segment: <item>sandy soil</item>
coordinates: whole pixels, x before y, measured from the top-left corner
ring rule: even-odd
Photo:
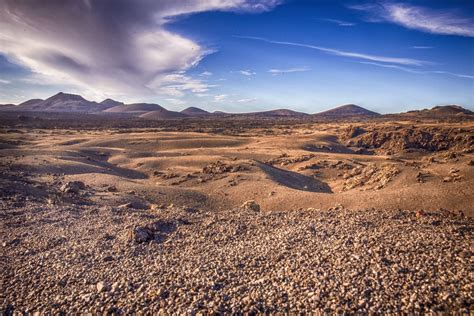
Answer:
[[[472,277],[468,272],[474,212],[474,122],[436,124],[405,122],[361,122],[281,125],[212,132],[203,127],[178,131],[146,128],[72,129],[4,128],[0,136],[0,171],[2,242],[2,311],[128,312],[147,311],[192,312],[202,310],[222,312],[258,311],[402,311],[437,311],[472,310]],[[393,294],[386,286],[367,285],[368,272],[378,259],[386,266],[374,272],[378,281],[402,285]],[[384,235],[379,244],[372,240],[362,254],[363,241],[356,248],[338,244],[353,235],[361,239]],[[446,283],[418,282],[431,268],[446,274]],[[343,271],[337,269],[350,256],[364,257],[361,261]],[[240,205],[252,199],[260,206],[259,210],[245,210]],[[429,268],[415,266],[417,261],[430,261]],[[353,268],[359,269],[361,279],[348,273]],[[428,241],[431,255],[419,245]],[[307,235],[310,226],[322,234]],[[325,266],[332,275],[320,276]],[[153,228],[146,226],[158,221],[161,226]],[[320,249],[331,235],[336,238]],[[360,282],[350,290],[351,279]],[[392,244],[397,237],[404,243]],[[240,271],[237,264],[248,265]],[[397,142],[383,142],[386,137]]]
[[[352,209],[369,207],[435,210],[439,209],[460,210],[471,216],[474,188],[474,168],[469,164],[474,158],[469,149],[433,152],[410,150],[394,152],[389,155],[372,150],[360,153],[360,148],[346,147],[339,139],[345,127],[329,123],[292,129],[251,130],[233,135],[226,135],[190,132],[161,132],[142,130],[127,133],[122,130],[89,131],[57,130],[14,130],[4,134],[0,152],[2,168],[5,172],[22,172],[23,176],[48,186],[55,182],[82,181],[94,192],[90,199],[96,203],[117,206],[129,191],[135,191],[134,196],[155,204],[172,203],[176,205],[220,209],[237,207],[247,200],[256,200],[264,210],[289,210],[308,207],[327,208],[340,204]],[[469,131],[472,139],[473,124],[465,124],[461,127]],[[107,192],[107,186],[116,186],[117,192]],[[456,177],[448,181],[442,181],[452,172]]]

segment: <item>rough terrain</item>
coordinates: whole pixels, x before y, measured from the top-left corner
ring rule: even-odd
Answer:
[[[276,124],[244,122],[245,129],[233,121],[228,130],[205,124],[197,127],[192,122],[157,128],[61,128],[62,121],[51,121],[53,128],[30,127],[28,121],[4,128],[0,135],[0,197],[2,277],[0,296],[2,312],[128,313],[141,312],[196,313],[200,311],[228,313],[255,312],[351,311],[356,312],[473,312],[472,256],[474,184],[473,124],[469,122],[449,123],[375,122]]]

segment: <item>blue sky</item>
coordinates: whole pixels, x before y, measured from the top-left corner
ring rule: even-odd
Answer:
[[[7,0],[0,9],[0,103],[20,102],[33,97],[45,98],[59,91],[77,93],[96,101],[109,97],[127,102],[155,102],[177,111],[188,106],[196,106],[209,110],[240,112],[285,108],[314,113],[346,103],[354,103],[382,113],[397,112],[455,103],[474,109],[474,1],[331,1],[225,0],[209,3],[205,1],[117,1],[114,8],[106,7],[105,1],[44,1],[39,9],[32,1],[25,4]],[[53,22],[43,22],[54,16]]]

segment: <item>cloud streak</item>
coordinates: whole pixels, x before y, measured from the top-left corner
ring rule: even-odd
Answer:
[[[361,63],[380,67],[389,68],[395,69],[410,73],[417,74],[441,74],[453,76],[460,78],[474,79],[474,76],[472,75],[461,74],[449,72],[448,71],[432,70],[427,71],[417,70],[401,66],[388,64],[383,64],[371,62],[359,62]]]
[[[241,70],[237,72],[241,74],[241,75],[248,76],[252,76],[256,74],[256,73],[250,70]]]
[[[279,69],[272,69],[268,70],[268,72],[274,75],[284,74],[286,73],[303,72],[308,71],[311,69],[307,67],[301,67],[299,68]]]
[[[354,5],[349,7],[353,9],[366,12],[370,14],[370,20],[374,22],[380,22],[385,21],[400,25],[407,28],[434,34],[451,35],[470,37],[474,37],[474,19],[462,15],[454,11],[442,10],[436,10],[419,6],[416,6],[404,3],[384,2],[383,3],[373,4]]]
[[[205,91],[202,81],[183,77],[183,72],[198,64],[204,57],[213,52],[191,40],[166,29],[166,24],[183,15],[207,11],[233,11],[255,13],[270,10],[280,3],[280,0],[221,0],[209,1],[187,0],[143,0],[139,1],[117,0],[111,5],[109,1],[95,0],[60,0],[34,1],[0,0],[0,54],[6,55],[9,59],[54,82],[58,81],[76,86],[87,95],[87,91],[97,93],[126,93],[144,95],[153,95],[163,90],[161,83],[168,87],[167,91],[176,94],[192,91]],[[172,79],[176,79],[174,89],[171,83]]]
[[[336,49],[319,46],[300,43],[293,42],[281,41],[270,40],[265,38],[249,36],[234,36],[237,38],[255,40],[261,41],[273,44],[300,47],[317,50],[329,54],[339,56],[352,58],[365,60],[377,62],[392,63],[396,64],[405,65],[420,66],[430,64],[429,62],[421,60],[408,58],[392,57],[381,56],[361,53],[345,51]]]
[[[323,17],[322,21],[324,21],[339,25],[340,26],[346,27],[350,26],[354,26],[357,24],[355,23],[349,22],[341,20],[336,19],[324,18]]]

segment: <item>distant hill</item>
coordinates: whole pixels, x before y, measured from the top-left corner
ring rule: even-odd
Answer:
[[[122,105],[125,103],[121,102],[108,98],[99,103],[103,105],[104,105],[110,108],[111,107]]]
[[[141,115],[139,116],[142,118],[152,120],[172,119],[176,119],[189,117],[188,115],[178,112],[167,110],[163,108],[158,110],[148,112]]]
[[[23,107],[25,107],[34,106],[34,105],[44,101],[43,99],[32,99],[28,100],[18,105],[18,106]]]
[[[45,100],[35,100],[35,99],[24,102],[18,106],[18,110],[31,111],[59,112],[98,112],[103,110],[106,107],[96,102],[92,102],[85,99],[81,95],[69,94],[61,92]]]
[[[259,112],[239,113],[230,113],[226,112],[218,111],[213,112],[213,114],[217,115],[233,117],[238,117],[261,118],[301,118],[310,117],[310,115],[306,113],[300,112],[295,111],[287,109],[278,109],[274,110],[264,111]]]
[[[245,113],[232,113],[220,111],[209,112],[196,107],[189,107],[179,112],[168,110],[158,104],[150,103],[139,103],[127,104],[108,98],[99,103],[87,100],[79,95],[60,92],[46,99],[34,99],[28,100],[18,105],[10,104],[0,104],[0,111],[27,111],[73,113],[115,114],[120,115],[140,117],[147,119],[173,119],[191,117],[212,117],[232,119],[313,119],[322,120],[370,118],[379,117],[385,118],[416,119],[447,119],[474,120],[474,112],[459,105],[452,105],[436,106],[430,109],[417,110],[401,113],[381,115],[354,104],[347,104],[322,112],[314,114],[309,114],[287,109],[280,109],[265,111]]]
[[[196,107],[189,107],[181,111],[181,113],[191,116],[203,116],[211,114],[209,112]]]
[[[474,112],[464,108],[458,105],[447,105],[443,106],[436,106],[430,109],[416,110],[398,114],[400,115],[405,116],[431,117],[434,118],[441,118],[449,116],[467,116],[474,115]]]
[[[251,114],[259,116],[270,117],[305,117],[309,116],[309,114],[301,112],[299,112],[287,109],[278,109],[274,110],[266,111],[250,113]]]
[[[330,110],[314,114],[313,115],[314,117],[329,118],[341,118],[362,117],[369,117],[378,116],[381,114],[366,109],[357,105],[351,104],[346,104],[348,105],[343,105]]]
[[[163,107],[157,104],[147,103],[136,103],[132,104],[123,104],[111,107],[105,110],[104,112],[111,113],[134,113],[138,114],[142,113],[142,114],[153,111],[161,110],[165,110]]]

